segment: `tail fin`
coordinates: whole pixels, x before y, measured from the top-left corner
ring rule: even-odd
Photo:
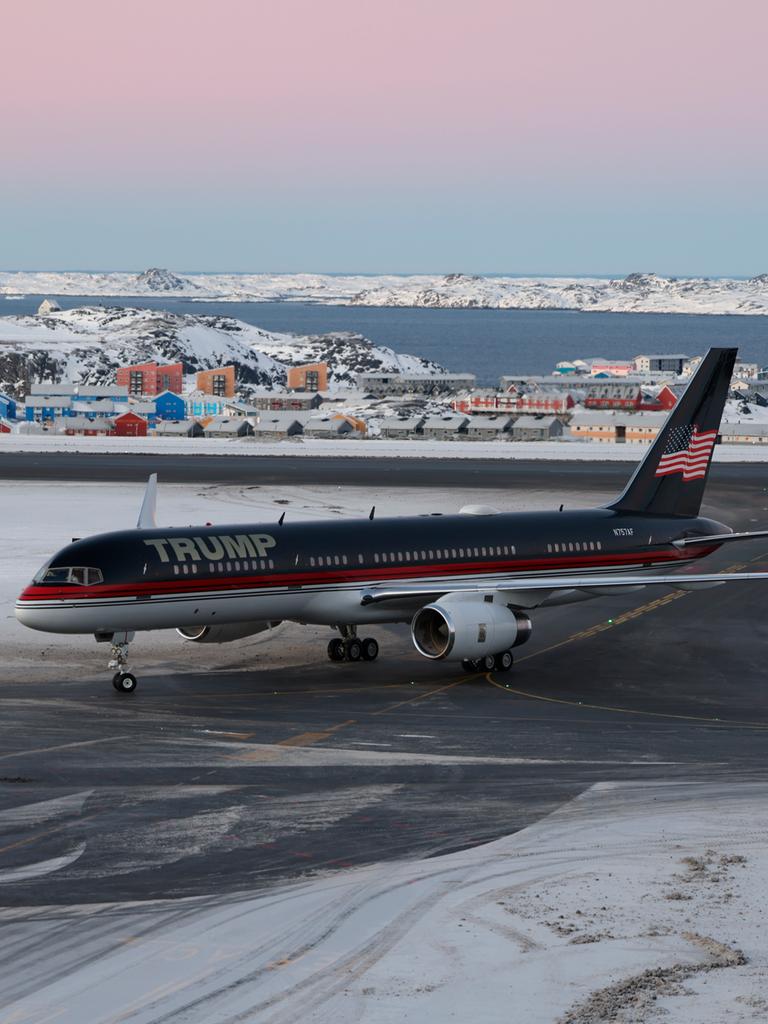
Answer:
[[[619,498],[607,507],[619,511],[688,516],[698,516],[737,352],[736,348],[712,348],[707,353],[682,396],[671,412],[648,452]]]

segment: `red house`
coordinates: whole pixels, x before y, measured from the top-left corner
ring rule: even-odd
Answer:
[[[152,396],[157,395],[167,390],[177,393],[181,393],[183,389],[183,363],[160,365],[154,362],[149,362],[120,368],[116,372],[116,384],[127,387],[130,395],[145,395]]]
[[[124,437],[143,437],[147,436],[147,420],[133,412],[128,411],[114,418],[114,435]]]

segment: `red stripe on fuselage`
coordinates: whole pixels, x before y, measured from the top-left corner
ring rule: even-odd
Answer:
[[[405,563],[354,568],[349,566],[340,566],[330,571],[324,570],[239,576],[193,575],[167,580],[137,581],[132,583],[57,587],[31,584],[20,594],[19,601],[80,599],[182,594],[202,589],[209,591],[226,591],[236,589],[260,589],[291,585],[308,586],[326,583],[351,583],[363,580],[370,584],[415,578],[464,575],[468,577],[507,572],[511,575],[544,569],[554,572],[576,567],[583,569],[662,561],[674,562],[707,555],[718,549],[719,545],[711,545],[693,557],[689,549],[653,552],[647,550],[631,553],[598,555],[590,552],[586,557],[554,557],[542,559],[517,559],[513,561],[446,563],[435,565]]]

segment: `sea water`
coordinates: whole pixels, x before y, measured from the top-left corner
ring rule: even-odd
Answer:
[[[364,335],[377,344],[436,361],[451,372],[473,372],[481,384],[496,382],[503,373],[549,374],[559,360],[599,356],[628,360],[639,354],[666,353],[700,354],[713,345],[738,346],[741,358],[768,367],[768,317],[757,316],[632,313],[596,313],[554,310],[460,310],[343,306],[288,302],[216,302],[164,297],[103,297],[51,296],[65,309],[83,305],[127,306],[201,315],[212,314],[233,317],[274,332],[321,334],[333,331],[353,331]],[[12,300],[0,298],[0,315],[34,314],[43,296],[30,296]]]

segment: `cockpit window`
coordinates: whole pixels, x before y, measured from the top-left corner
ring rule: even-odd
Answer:
[[[43,568],[36,578],[34,582],[57,584],[72,584],[87,586],[103,583],[103,576],[100,569],[88,567],[57,567],[55,568]]]
[[[64,584],[69,582],[70,568],[55,568],[53,569],[49,569],[43,573],[39,582],[58,583]]]

